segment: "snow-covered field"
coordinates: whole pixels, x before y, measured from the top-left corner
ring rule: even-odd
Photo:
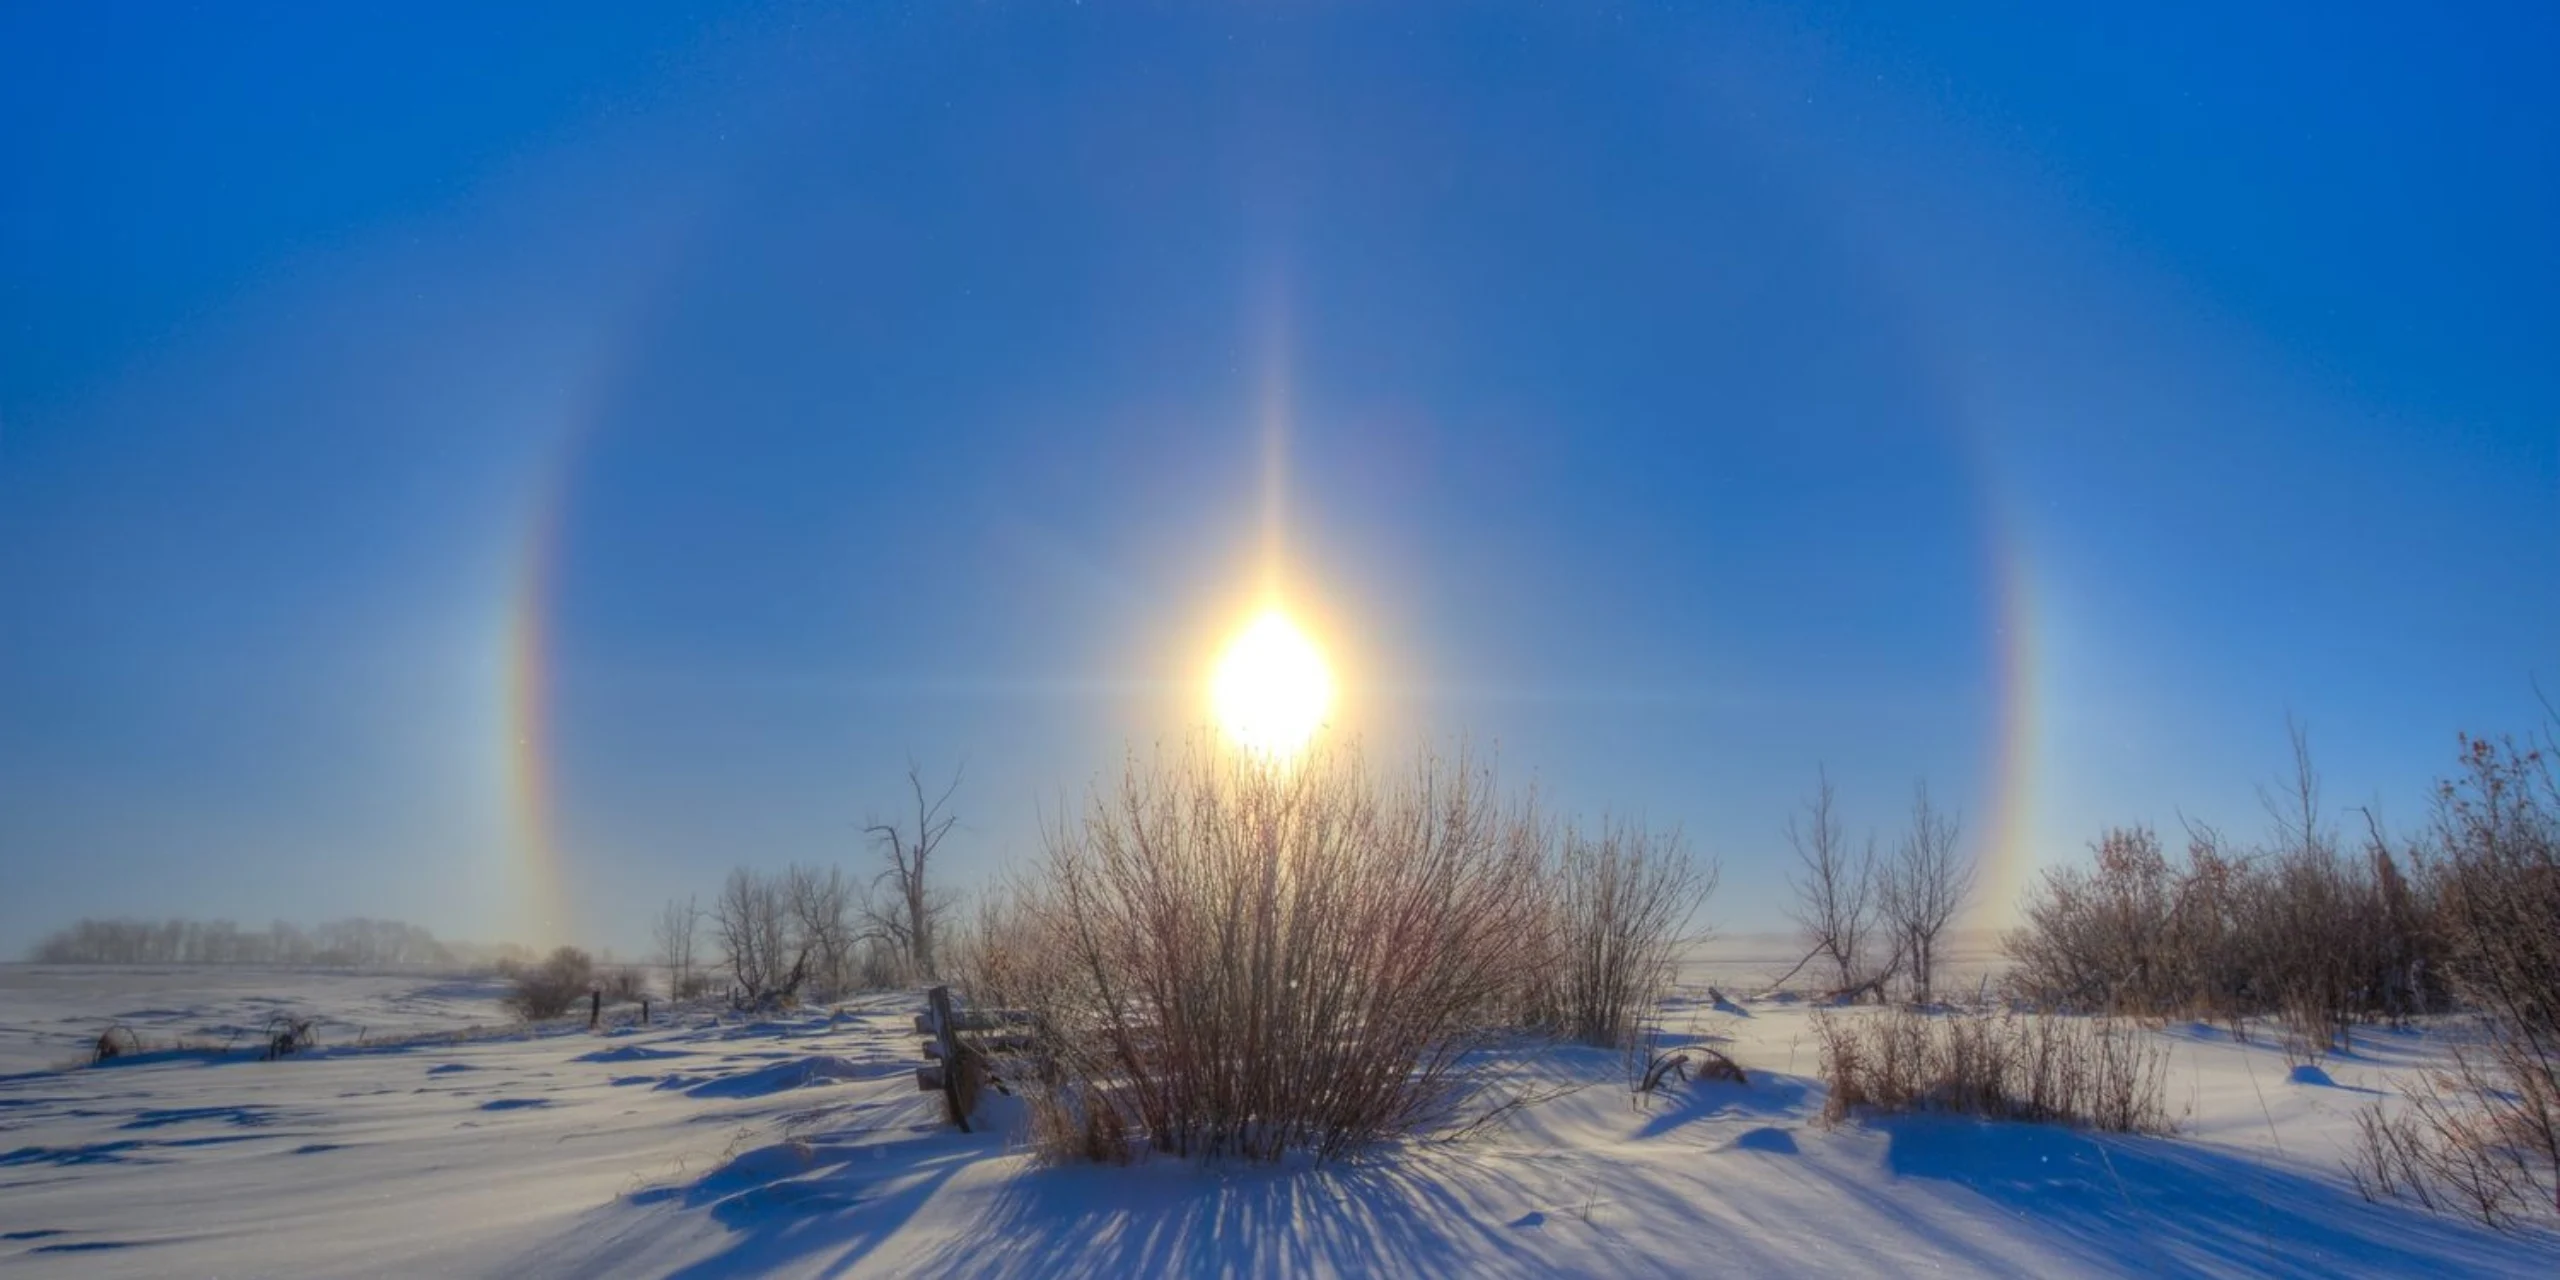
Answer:
[[[281,1013],[312,1020],[316,1042],[327,1046],[397,1038],[511,1021],[499,1002],[506,986],[494,977],[445,974],[391,974],[266,967],[60,966],[0,964],[0,1075],[82,1061],[104,1028],[119,1023],[151,1043],[255,1044],[270,1020]]]
[[[492,984],[451,977],[4,967],[0,969],[0,1273],[15,1275],[951,1275],[1377,1274],[1798,1275],[2560,1275],[2560,1241],[2515,1237],[2356,1198],[2338,1166],[2351,1115],[2432,1051],[2426,1035],[2377,1033],[2318,1077],[2294,1078],[2278,1051],[2198,1027],[2165,1028],[2176,1138],[2125,1138],[1929,1117],[1822,1126],[1812,1038],[1801,1005],[1757,1004],[1740,1016],[1685,1002],[1671,1025],[1710,1036],[1754,1073],[1753,1084],[1689,1086],[1639,1107],[1610,1053],[1525,1049],[1493,1066],[1579,1089],[1461,1143],[1401,1147],[1346,1166],[1277,1169],[1158,1160],[1127,1169],[1041,1168],[1004,1129],[966,1136],[938,1123],[933,1098],[914,1089],[916,997],[886,996],[767,1022],[689,1013],[675,1025],[498,1032],[379,1045],[382,1038],[503,1023]],[[276,1062],[201,1051],[69,1071],[52,1069],[113,1015],[154,1041],[262,1026],[275,1001],[324,1017],[320,1051]]]

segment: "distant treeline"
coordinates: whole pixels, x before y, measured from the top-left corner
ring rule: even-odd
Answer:
[[[279,921],[262,928],[244,929],[233,921],[172,918],[159,921],[132,919],[83,919],[42,939],[29,952],[31,962],[55,964],[288,964],[348,967],[451,965],[462,959],[424,928],[396,921],[355,918],[333,921],[306,928]]]

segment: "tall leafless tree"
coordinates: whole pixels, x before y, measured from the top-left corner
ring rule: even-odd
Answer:
[[[677,1000],[687,997],[694,985],[695,952],[700,911],[696,900],[690,896],[683,900],[669,899],[653,924],[652,933],[658,961],[667,973],[669,998]]]
[[[837,866],[820,869],[794,865],[785,878],[785,895],[798,935],[810,957],[813,979],[829,996],[844,991],[851,983],[857,931],[854,923],[856,890]]]
[[[742,867],[732,870],[710,914],[736,987],[736,999],[747,1006],[787,1003],[795,999],[807,976],[808,956],[804,940],[795,937],[783,882]]]
[[[1835,791],[1824,771],[1800,815],[1790,816],[1786,836],[1799,864],[1788,883],[1795,899],[1788,910],[1809,949],[1786,978],[1816,959],[1827,959],[1833,968],[1834,992],[1853,992],[1868,984],[1865,968],[1867,940],[1876,920],[1876,861],[1871,839],[1863,854],[1853,855],[1835,809]]]
[[[1933,998],[1932,984],[1943,935],[1972,893],[1976,875],[1973,860],[1959,851],[1961,819],[1936,809],[1924,783],[1916,785],[1910,824],[1897,843],[1894,859],[1879,876],[1879,907],[1893,943],[1897,964],[1909,970],[1913,1000],[1925,1004]]]
[[[2334,846],[2322,818],[2321,781],[2313,760],[2306,727],[2288,714],[2286,725],[2295,774],[2280,792],[2261,785],[2257,790],[2259,801],[2275,824],[2279,853],[2325,854]]]
[[[892,940],[902,950],[916,975],[931,975],[936,971],[934,946],[937,927],[955,903],[949,892],[934,889],[929,877],[930,862],[957,819],[946,810],[965,772],[956,768],[949,785],[929,800],[919,767],[911,762],[908,776],[916,810],[912,828],[899,821],[873,822],[865,828],[887,865],[874,882],[875,896],[863,911],[869,925]]]

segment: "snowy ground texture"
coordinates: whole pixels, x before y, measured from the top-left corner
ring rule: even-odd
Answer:
[[[2512,1236],[2356,1198],[2339,1169],[2351,1115],[2433,1051],[2426,1035],[2381,1033],[2297,1079],[2276,1050],[2199,1027],[2168,1027],[2175,1138],[2124,1138],[1935,1118],[1823,1124],[1806,1011],[1790,1004],[1676,1010],[1671,1025],[1710,1038],[1754,1072],[1754,1084],[1684,1086],[1640,1109],[1613,1054],[1529,1049],[1488,1067],[1585,1087],[1461,1144],[1403,1146],[1345,1166],[1270,1169],[1157,1160],[1126,1169],[1040,1167],[1008,1133],[957,1134],[914,1087],[916,996],[885,996],[775,1021],[739,1021],[696,1011],[660,1027],[507,1029],[486,981],[273,971],[0,969],[0,1275],[952,1275],[1117,1277],[1143,1275],[2514,1275],[2560,1275],[2560,1240]],[[155,1041],[253,1031],[279,1007],[321,1017],[320,1051],[277,1062],[199,1048],[89,1069],[56,1070],[110,1016]],[[379,1043],[479,1022],[486,1032]]]

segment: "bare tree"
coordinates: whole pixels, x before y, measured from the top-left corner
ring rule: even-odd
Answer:
[[[2286,725],[2295,774],[2283,791],[2272,791],[2262,784],[2257,790],[2259,802],[2274,822],[2280,852],[2324,853],[2334,846],[2321,821],[2321,781],[2313,761],[2306,727],[2288,714]]]
[[[748,1006],[786,1004],[795,999],[807,976],[808,956],[804,940],[794,937],[783,882],[742,867],[732,870],[710,914],[736,987],[735,1000]]]
[[[908,774],[916,811],[912,829],[896,821],[872,823],[865,829],[888,864],[873,883],[886,899],[865,904],[864,914],[869,925],[892,940],[904,952],[915,974],[929,975],[935,972],[934,944],[937,927],[956,901],[946,892],[934,890],[929,879],[929,863],[957,819],[945,810],[965,771],[959,769],[939,795],[928,800],[919,767],[911,762]]]
[[[1835,810],[1835,791],[1825,772],[1818,775],[1816,792],[1804,802],[1802,815],[1790,816],[1786,835],[1800,866],[1788,879],[1795,900],[1788,910],[1809,950],[1780,983],[1816,959],[1828,959],[1834,969],[1834,992],[1848,993],[1869,984],[1865,976],[1865,948],[1876,917],[1876,861],[1871,839],[1863,855],[1852,857]]]
[[[653,924],[653,937],[659,962],[667,972],[669,998],[684,999],[694,986],[693,973],[700,912],[696,900],[690,896],[680,901],[670,898]]]
[[[785,897],[804,949],[810,954],[813,976],[827,994],[841,993],[851,984],[857,931],[853,923],[855,891],[839,868],[830,866],[822,874],[818,869],[794,865],[785,878]]]
[[[1896,966],[1908,966],[1914,1002],[1926,1004],[1933,998],[1932,983],[1943,934],[1972,893],[1976,876],[1973,861],[1959,852],[1960,818],[1935,809],[1925,783],[1916,785],[1910,825],[1897,844],[1894,860],[1879,876],[1879,910],[1893,942]]]

